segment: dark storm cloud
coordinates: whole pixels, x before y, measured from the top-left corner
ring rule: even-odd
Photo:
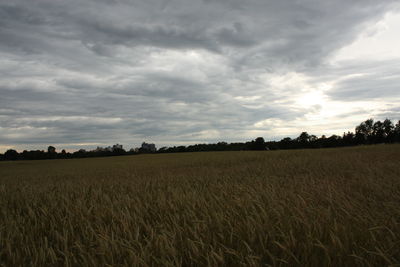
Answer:
[[[0,0],[0,143],[4,145],[57,143],[64,144],[125,142],[130,145],[151,137],[162,143],[183,141],[194,142],[253,138],[254,124],[265,119],[295,120],[315,111],[315,107],[295,107],[293,96],[303,89],[295,85],[276,88],[271,79],[289,72],[302,72],[323,77],[337,77],[339,71],[332,69],[323,70],[328,57],[344,45],[354,40],[366,24],[380,19],[386,11],[394,9],[397,1],[336,1],[293,0],[269,1],[209,0],[199,1],[165,0],[130,1],[126,0],[73,0],[69,1],[53,0]],[[333,99],[347,100],[377,98],[379,90],[398,96],[395,84],[399,76],[370,74],[362,78],[354,77],[340,81],[328,94]],[[387,73],[387,69],[378,70]]]
[[[396,1],[386,1],[382,3],[375,1],[261,1],[255,0],[244,3],[240,1],[197,1],[193,2],[183,1],[112,1],[108,2],[88,1],[49,1],[45,0],[33,1],[18,0],[1,4],[0,9],[3,15],[1,20],[2,34],[9,34],[2,44],[22,47],[29,52],[29,47],[38,52],[44,52],[33,43],[19,42],[30,40],[43,43],[62,40],[79,41],[100,52],[106,45],[146,45],[178,49],[183,48],[202,48],[214,51],[220,51],[229,46],[255,48],[251,56],[266,56],[280,58],[293,62],[305,60],[315,62],[320,58],[354,37],[354,32],[364,22],[378,16]],[[41,35],[44,39],[31,36],[30,32]]]

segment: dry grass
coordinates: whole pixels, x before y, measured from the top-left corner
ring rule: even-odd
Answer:
[[[0,162],[0,265],[5,266],[148,266],[219,266],[223,265],[238,266],[400,266],[400,144],[340,149],[264,152],[227,152],[129,156],[125,157],[47,161]]]

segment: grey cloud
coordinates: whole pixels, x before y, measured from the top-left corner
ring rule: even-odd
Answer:
[[[394,99],[400,97],[400,89],[399,85],[400,81],[400,62],[396,60],[389,60],[371,61],[366,62],[364,61],[353,61],[345,67],[334,67],[322,68],[316,73],[312,73],[317,77],[316,80],[320,81],[332,79],[332,77],[338,77],[339,81],[335,83],[332,89],[331,89],[325,93],[334,100],[345,101],[357,101],[390,99]]]
[[[354,33],[363,22],[375,17],[391,6],[396,1],[386,1],[382,3],[374,1],[362,1],[362,8],[359,1],[308,1],[302,2],[288,1],[251,1],[245,4],[240,1],[212,1],[205,5],[198,2],[189,3],[178,0],[165,2],[153,1],[141,2],[119,1],[110,4],[87,1],[54,2],[42,1],[35,2],[19,0],[13,5],[2,5],[3,13],[10,14],[1,21],[22,31],[32,30],[47,37],[52,36],[74,40],[81,40],[85,43],[93,43],[93,47],[99,49],[109,45],[121,44],[129,46],[134,45],[147,45],[177,49],[182,48],[204,48],[216,52],[233,45],[257,48],[250,55],[246,53],[242,56],[252,59],[256,55],[266,59],[283,60],[284,63],[295,63],[304,61],[314,65],[325,56],[354,37]],[[31,25],[30,21],[45,17],[40,23],[46,25]],[[10,23],[10,16],[19,23]],[[15,39],[22,38],[17,35]]]
[[[203,136],[204,132],[213,131],[225,134],[230,138],[254,130],[254,124],[267,118],[272,118],[289,121],[303,118],[306,114],[316,112],[315,107],[305,108],[294,107],[292,95],[302,88],[288,87],[278,90],[269,82],[259,78],[260,74],[280,75],[290,71],[307,73],[316,80],[327,80],[354,71],[358,66],[336,69],[325,65],[326,59],[344,45],[355,39],[366,23],[380,19],[386,11],[394,9],[398,1],[308,1],[216,0],[191,1],[175,0],[150,0],[144,1],[112,0],[73,0],[69,1],[27,0],[0,1],[0,144],[92,143],[107,144],[114,142],[138,143],[151,137],[161,142],[186,142],[218,141],[216,136]],[[344,80],[328,93],[331,98],[343,100],[378,98],[378,88],[386,93],[398,96],[396,85],[399,76],[389,75],[395,68],[395,62],[388,68],[370,69],[371,75],[363,78],[369,82],[355,78]],[[235,139],[244,140],[254,136],[240,136]],[[196,52],[192,61],[189,57],[190,50]]]
[[[387,118],[392,119],[392,122],[396,124],[396,123],[400,121],[400,105],[396,104],[397,105],[387,105],[389,106],[385,109],[381,110],[376,114],[377,118],[382,120]]]
[[[356,78],[352,78],[339,83],[335,88],[330,94],[331,97],[335,99],[339,99],[342,101],[352,101],[361,99],[365,100],[378,99],[391,98],[400,96],[400,90],[399,85],[400,79],[400,75],[395,76],[391,77],[382,77],[381,74],[374,74]]]

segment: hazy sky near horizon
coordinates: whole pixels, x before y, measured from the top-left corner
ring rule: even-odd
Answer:
[[[0,0],[0,152],[9,149],[46,149],[47,145],[54,145],[59,149],[87,149],[121,143],[127,148],[139,146],[142,141],[154,142],[157,146],[215,142],[220,141],[247,141],[262,135],[266,140],[278,140],[286,136],[297,137],[302,130],[317,135],[342,134],[368,118],[400,120],[400,4],[398,0],[326,0],[197,0]]]

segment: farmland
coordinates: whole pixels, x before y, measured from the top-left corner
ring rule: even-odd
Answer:
[[[0,266],[6,266],[122,266],[219,266],[223,265],[246,266],[379,266],[400,265],[400,145],[380,145],[335,149],[272,151],[211,152],[128,156],[105,158],[4,162],[0,162]]]

